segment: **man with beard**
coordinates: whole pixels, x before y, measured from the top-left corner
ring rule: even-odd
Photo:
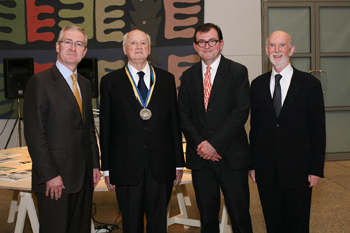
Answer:
[[[256,78],[251,84],[251,120],[250,143],[252,159],[252,168],[250,175],[253,181],[257,183],[268,233],[277,232],[275,233],[293,232],[304,233],[309,232],[309,223],[312,188],[318,184],[323,176],[325,153],[325,119],[324,104],[321,84],[313,75],[299,71],[291,66],[290,59],[295,49],[291,36],[281,30],[272,33],[266,42],[265,48],[273,67],[271,71]]]

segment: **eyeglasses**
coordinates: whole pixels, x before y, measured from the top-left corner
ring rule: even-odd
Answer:
[[[208,41],[200,40],[196,42],[197,45],[202,48],[206,47],[207,42],[209,46],[212,47],[216,45],[219,40],[216,40],[212,39]]]
[[[73,42],[72,40],[66,39],[67,40],[60,41],[58,42],[63,43],[64,46],[70,46],[70,47],[74,44],[76,48],[80,49],[84,49],[86,47],[83,42],[79,41],[78,41],[74,43]]]

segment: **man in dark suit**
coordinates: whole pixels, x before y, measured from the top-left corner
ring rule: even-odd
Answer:
[[[24,105],[24,132],[30,155],[32,159],[32,190],[37,194],[41,233],[60,233],[91,232],[91,216],[93,189],[100,179],[98,146],[95,135],[91,101],[91,91],[90,82],[82,76],[77,74],[77,65],[85,55],[87,50],[87,36],[82,29],[73,25],[63,27],[56,42],[57,62],[51,68],[37,74],[30,78],[25,92]],[[78,81],[72,81],[77,77]]]
[[[185,167],[177,104],[175,81],[174,77],[171,73],[151,66],[146,59],[150,53],[150,36],[139,30],[134,30],[124,35],[123,48],[124,52],[128,59],[128,64],[123,68],[112,72],[104,76],[101,81],[100,127],[101,145],[101,164],[107,186],[111,190],[115,190],[118,202],[123,218],[123,232],[135,233],[144,231],[144,213],[146,214],[147,224],[147,232],[167,233],[167,208],[171,195],[173,185],[180,183],[182,176],[182,170],[177,168]]]
[[[234,233],[252,232],[252,228],[249,207],[248,169],[250,165],[250,157],[247,136],[244,126],[248,118],[250,103],[248,73],[245,66],[225,58],[220,53],[224,45],[221,29],[216,25],[208,23],[200,26],[195,30],[193,46],[201,58],[201,62],[196,64],[183,73],[179,93],[179,102],[180,124],[187,141],[186,158],[186,166],[192,170],[193,184],[200,214],[202,232],[219,232],[220,187],[223,193]]]
[[[259,76],[252,82],[251,93],[251,123],[250,140],[252,160],[252,169],[250,173],[252,180],[258,184],[258,188],[268,233],[304,233],[309,232],[309,223],[312,187],[316,186],[323,175],[325,152],[325,117],[323,96],[320,82],[313,76],[293,68],[290,64],[290,59],[295,49],[292,39],[286,32],[277,31],[272,33],[266,42],[265,48],[273,67],[272,71]]]

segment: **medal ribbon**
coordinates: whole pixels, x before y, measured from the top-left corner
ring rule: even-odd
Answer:
[[[126,64],[125,69],[125,70],[130,81],[132,85],[135,94],[136,92],[137,94],[137,98],[142,106],[145,108],[147,107],[150,101],[154,88],[156,80],[156,77],[155,72],[152,66],[150,64],[151,76],[153,84],[149,89],[147,95],[146,99],[144,102],[142,98],[140,98],[141,95],[133,77],[130,72],[128,67]]]

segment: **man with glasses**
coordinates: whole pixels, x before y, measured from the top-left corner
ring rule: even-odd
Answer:
[[[40,223],[40,233],[64,233],[91,232],[91,217],[93,190],[100,178],[99,161],[99,153],[94,128],[94,122],[91,103],[91,89],[89,80],[77,73],[77,66],[87,52],[87,36],[81,27],[71,25],[63,28],[56,43],[57,61],[52,67],[31,77],[26,88],[24,102],[24,132],[29,152],[33,162],[32,171],[32,191],[36,193],[37,198]]]
[[[221,29],[216,25],[208,23],[200,26],[195,30],[193,46],[201,58],[201,62],[197,63],[183,73],[179,93],[179,102],[180,124],[187,141],[186,158],[186,166],[192,170],[192,176],[201,222],[201,232],[219,232],[220,187],[223,193],[234,233],[252,232],[251,220],[249,210],[249,203],[248,170],[250,166],[250,158],[247,137],[244,126],[247,120],[250,106],[248,73],[245,66],[225,58],[221,54],[224,44]]]

